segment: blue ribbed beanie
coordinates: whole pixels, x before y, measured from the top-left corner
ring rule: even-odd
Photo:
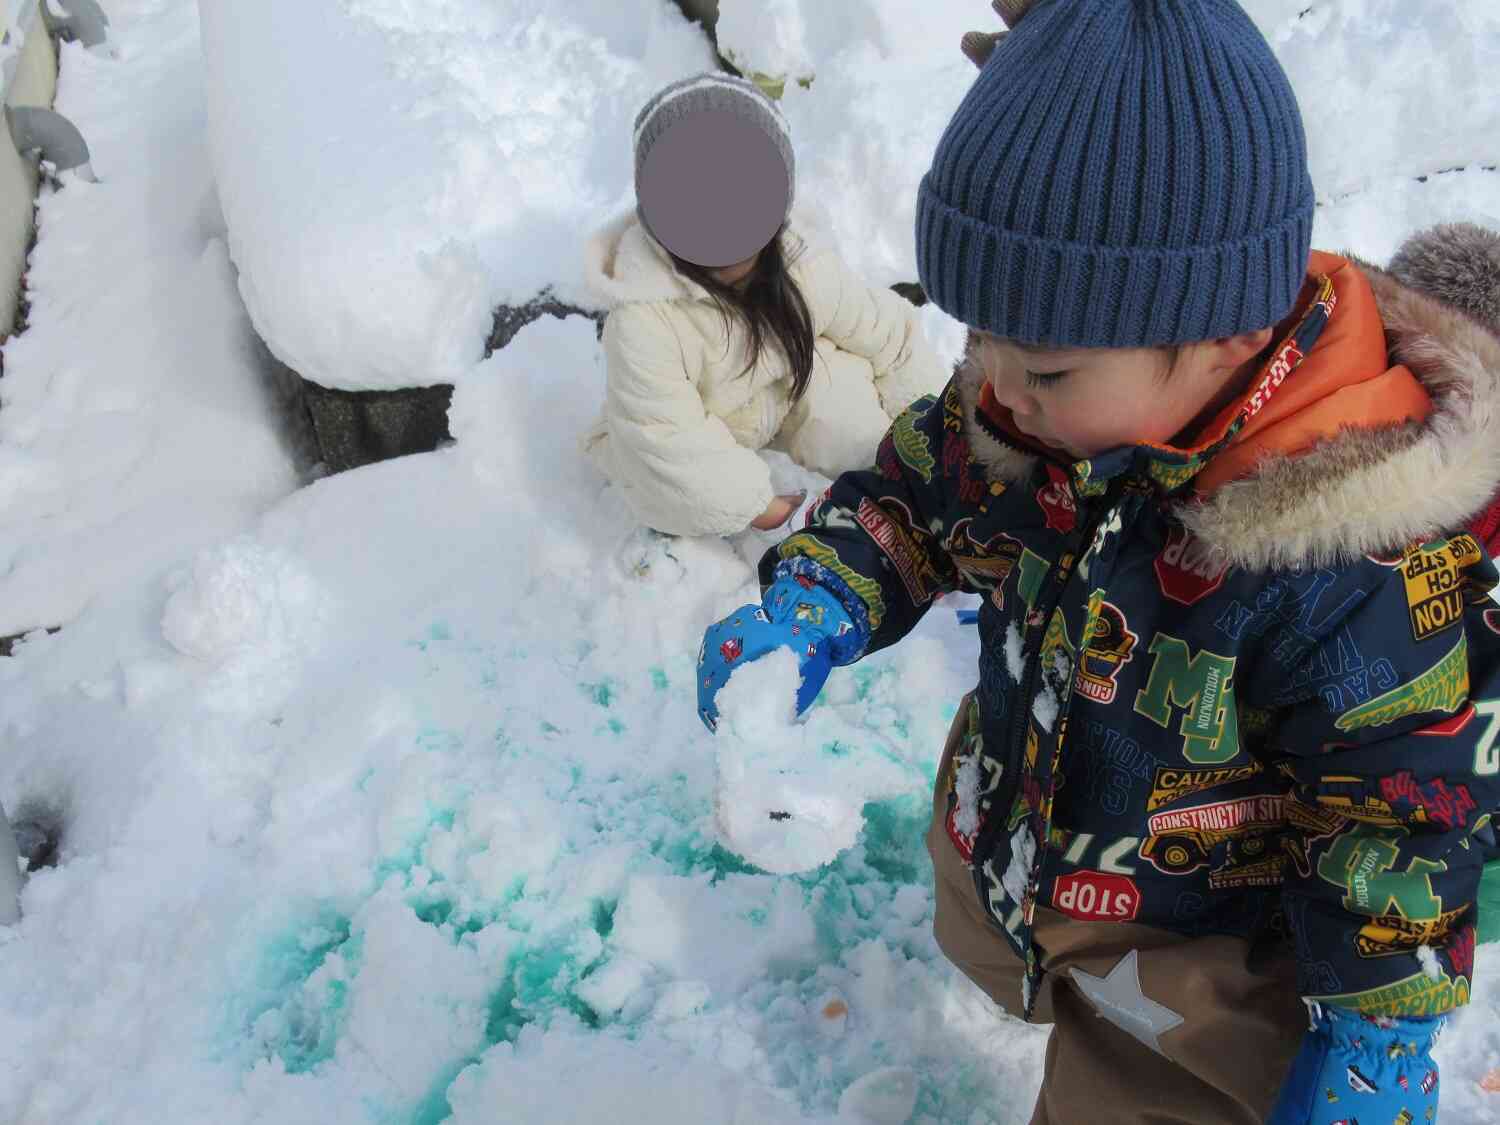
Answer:
[[[1000,42],[947,126],[919,190],[915,231],[920,281],[935,304],[972,327],[1020,342],[1069,347],[1157,346],[1218,338],[1273,325],[1291,310],[1302,283],[1310,248],[1314,198],[1300,113],[1288,80],[1262,35],[1234,0],[1039,0]]]

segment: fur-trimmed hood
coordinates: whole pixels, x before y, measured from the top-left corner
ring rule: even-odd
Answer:
[[[1461,529],[1485,509],[1500,490],[1500,334],[1460,307],[1481,315],[1500,296],[1500,255],[1492,244],[1456,241],[1451,227],[1428,232],[1409,241],[1392,264],[1404,277],[1349,257],[1368,282],[1386,335],[1389,363],[1409,368],[1432,402],[1425,421],[1364,425],[1356,418],[1308,448],[1283,453],[1270,448],[1236,478],[1173,503],[1173,513],[1205,544],[1222,551],[1233,565],[1252,570],[1348,563],[1366,554],[1385,555],[1416,541]],[[992,478],[1013,481],[1027,475],[1036,458],[995,438],[977,418],[984,377],[974,365],[962,364],[957,374],[971,452]],[[1461,293],[1427,283],[1430,278],[1462,279]],[[1448,303],[1420,290],[1418,286],[1441,293]]]

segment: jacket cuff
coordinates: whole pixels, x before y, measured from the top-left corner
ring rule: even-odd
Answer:
[[[805,556],[795,556],[779,562],[773,573],[773,582],[782,578],[807,579],[825,589],[837,599],[849,617],[853,629],[848,632],[828,638],[829,651],[833,665],[840,666],[853,663],[863,656],[868,646],[871,631],[869,624],[868,610],[863,601],[835,572]]]

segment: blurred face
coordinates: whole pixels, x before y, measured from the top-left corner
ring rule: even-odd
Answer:
[[[1271,338],[1269,328],[1231,338],[1184,345],[1175,352],[1157,348],[1036,349],[971,329],[969,361],[979,364],[997,399],[1012,415],[1017,428],[1031,438],[1081,460],[1122,445],[1146,443],[1173,445],[1187,430],[1205,423],[1237,394],[1254,369],[1241,370]]]
[[[759,252],[738,263],[708,271],[714,278],[724,284],[732,286],[736,285],[748,278],[753,270],[759,257]]]

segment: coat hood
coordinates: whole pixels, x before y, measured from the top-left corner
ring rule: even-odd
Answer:
[[[1468,525],[1500,490],[1500,337],[1472,315],[1358,259],[1316,255],[1310,272],[1339,274],[1342,306],[1328,321],[1344,331],[1328,331],[1308,352],[1303,365],[1284,378],[1289,395],[1274,419],[1253,418],[1201,472],[1193,487],[1172,497],[1172,512],[1200,539],[1246,570],[1347,563],[1367,554],[1383,555]],[[1036,456],[1006,441],[979,409],[985,382],[977,367],[964,363],[957,374],[971,452],[995,479],[1016,480],[1028,474]],[[1475,264],[1486,259],[1470,255],[1463,264],[1468,293],[1500,293],[1500,254],[1488,257],[1494,272],[1478,277]],[[1430,232],[1404,247],[1395,264],[1411,259],[1413,244],[1421,244],[1426,263],[1444,255],[1445,245]],[[1427,276],[1451,276],[1453,271],[1435,268]]]

